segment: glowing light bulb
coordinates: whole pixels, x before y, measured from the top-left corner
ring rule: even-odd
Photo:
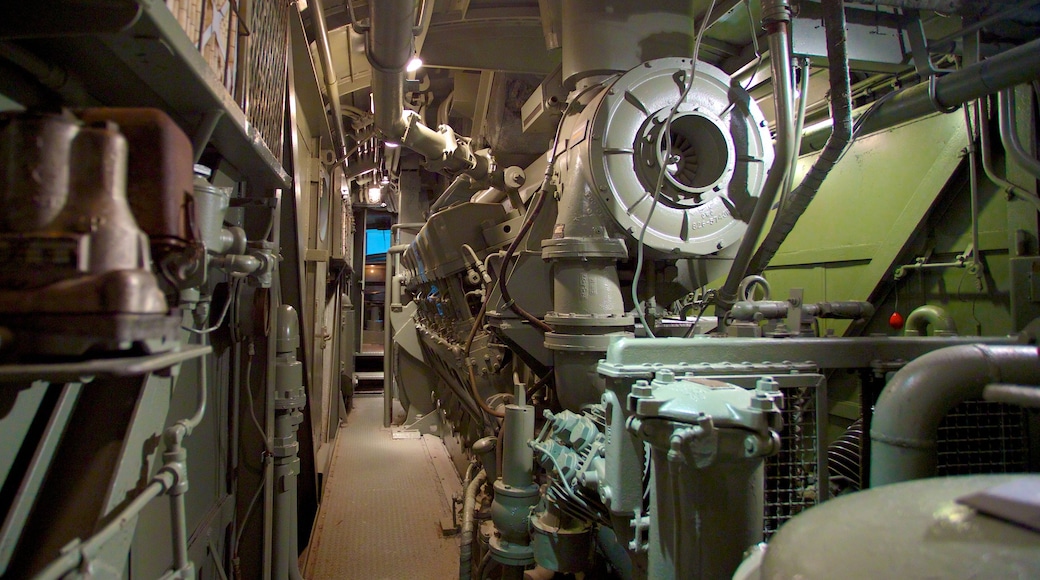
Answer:
[[[415,56],[406,64],[406,72],[415,72],[423,66],[423,61],[419,57]]]

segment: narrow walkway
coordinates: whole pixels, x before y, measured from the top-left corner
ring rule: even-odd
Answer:
[[[360,580],[445,579],[458,578],[458,537],[443,537],[441,525],[451,528],[450,496],[462,488],[440,439],[430,436],[419,437],[417,432],[400,432],[382,427],[382,396],[355,396],[353,409],[339,432],[319,512],[306,559],[304,575],[308,580]]]

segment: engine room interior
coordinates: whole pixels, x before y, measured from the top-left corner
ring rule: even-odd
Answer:
[[[1039,578],[1040,569],[1040,1],[962,0],[39,0],[0,8],[0,575],[7,578],[523,579]]]

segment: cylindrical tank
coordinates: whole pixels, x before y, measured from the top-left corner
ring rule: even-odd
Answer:
[[[1040,484],[1040,476],[1025,476],[976,476],[927,479],[889,485],[848,495],[829,501],[798,516],[783,526],[769,544],[761,570],[760,578],[777,579],[816,579],[840,577],[848,579],[909,578],[967,579],[972,578],[1031,579],[1040,577],[1040,533],[984,514],[957,501],[982,491],[1015,482],[1022,489],[1030,490],[1034,503]]]

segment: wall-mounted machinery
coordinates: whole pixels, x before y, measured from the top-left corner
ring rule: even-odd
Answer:
[[[149,235],[164,241],[187,239],[186,186],[190,189],[190,173],[183,173],[183,163],[191,160],[190,142],[164,114],[146,111],[119,112],[103,109],[89,110],[79,117],[67,112],[58,114],[34,113],[6,115],[2,122],[3,194],[0,235],[0,310],[4,325],[18,335],[14,342],[22,353],[80,355],[90,350],[124,350],[136,347],[149,351],[164,351],[177,344],[179,317],[173,317],[153,270]],[[159,157],[146,159],[138,147],[155,151]],[[138,153],[131,160],[131,145]]]

